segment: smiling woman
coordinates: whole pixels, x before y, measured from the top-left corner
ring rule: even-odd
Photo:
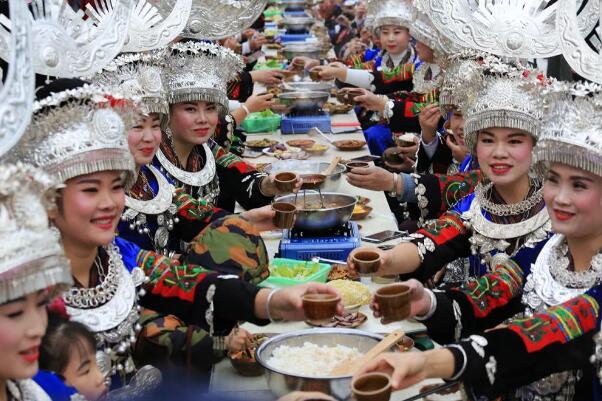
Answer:
[[[3,245],[2,257],[0,261],[0,355],[0,397],[26,401],[45,401],[50,399],[30,378],[34,376],[38,369],[39,347],[47,325],[47,316],[46,307],[55,295],[69,287],[72,282],[70,275],[68,262],[58,240],[49,229],[47,215],[45,210],[46,192],[53,184],[49,177],[31,167],[22,164],[6,165],[0,167],[0,240]],[[27,210],[33,214],[27,218],[18,210]],[[31,248],[32,241],[36,243],[37,247]]]
[[[507,72],[482,76],[482,88],[475,97],[473,103],[462,105],[466,119],[464,131],[465,141],[472,154],[476,155],[480,166],[489,181],[478,184],[474,192],[461,200],[449,211],[411,236],[410,241],[399,245],[391,251],[383,252],[381,275],[416,272],[422,281],[426,281],[447,264],[461,257],[469,256],[469,267],[458,280],[464,281],[469,276],[480,276],[490,271],[499,263],[510,258],[522,265],[528,265],[533,262],[551,234],[551,223],[543,201],[540,177],[530,177],[531,157],[542,114],[539,97],[542,86],[539,81],[529,81],[528,73],[523,74],[511,65],[506,65]]]

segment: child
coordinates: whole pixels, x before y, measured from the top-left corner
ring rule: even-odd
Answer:
[[[42,340],[40,352],[40,369],[53,372],[57,375],[68,385],[74,388],[89,401],[97,401],[104,397],[108,389],[106,380],[97,364],[96,357],[96,341],[93,334],[83,324],[68,320],[54,313],[49,313],[48,327],[45,335]]]

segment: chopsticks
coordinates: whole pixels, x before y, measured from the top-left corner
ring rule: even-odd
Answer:
[[[452,382],[446,383],[439,386],[418,394],[414,396],[404,399],[403,401],[414,401],[423,399],[424,397],[452,387],[458,384],[460,382],[458,381],[454,381]]]

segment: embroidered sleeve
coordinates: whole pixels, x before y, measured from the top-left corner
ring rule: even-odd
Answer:
[[[412,234],[406,239],[413,243],[417,246],[419,255],[422,262],[420,266],[414,273],[418,279],[424,282],[430,278],[435,274],[446,264],[458,258],[469,256],[470,252],[469,234],[458,213],[449,211],[437,219],[430,222],[423,228]]]
[[[589,357],[593,349],[593,336],[596,331],[596,323],[599,313],[598,301],[588,295],[583,295],[551,308],[546,312],[525,320],[514,321],[506,327],[501,327],[479,335],[473,335],[459,343],[467,354],[467,366],[462,378],[468,391],[477,400],[481,396],[492,398],[521,386],[549,376],[553,373],[579,369],[591,369]]]
[[[429,334],[435,341],[442,343],[448,343],[493,327],[524,310],[520,297],[524,280],[524,270],[510,258],[503,263],[496,266],[492,272],[481,277],[471,279],[460,287],[437,294],[437,309],[431,318],[424,322],[428,328]]]
[[[146,294],[140,299],[140,304],[145,307],[158,312],[172,314],[186,322],[195,324],[211,333],[222,334],[227,333],[236,325],[237,321],[249,321],[258,324],[266,324],[267,322],[254,318],[254,301],[259,288],[247,282],[227,276],[222,276],[196,265],[185,265],[152,252],[141,251],[138,256],[138,264],[147,274],[149,281],[146,285]],[[212,318],[207,319],[208,313]]]
[[[404,111],[406,105],[406,101],[402,99],[393,99],[393,103],[391,113],[392,114],[389,120],[389,127],[392,132],[418,132],[420,129],[420,127],[417,115],[406,115]]]
[[[215,207],[210,203],[203,199],[197,199],[188,194],[183,188],[177,188],[174,198],[174,203],[178,209],[178,215],[188,220],[198,220],[207,222],[213,218],[215,214],[219,214],[223,213],[222,209]]]
[[[453,175],[435,174],[412,174],[415,184],[415,192],[417,199],[417,204],[420,210],[420,216],[419,221],[421,225],[425,222],[433,219],[449,210],[464,197],[473,192],[475,187],[481,179],[481,174],[479,170],[475,170],[467,173],[458,173]]]

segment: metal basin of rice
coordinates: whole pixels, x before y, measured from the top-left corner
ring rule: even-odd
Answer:
[[[257,349],[256,356],[257,360],[265,369],[265,374],[269,388],[278,398],[293,391],[318,391],[328,394],[341,401],[352,400],[351,383],[352,376],[327,376],[318,378],[291,374],[271,367],[267,362],[276,348],[283,345],[294,347],[301,347],[306,341],[317,345],[334,347],[340,345],[355,348],[360,352],[364,354],[380,341],[383,337],[377,334],[365,332],[354,329],[326,328],[316,328],[277,335],[268,339]]]

